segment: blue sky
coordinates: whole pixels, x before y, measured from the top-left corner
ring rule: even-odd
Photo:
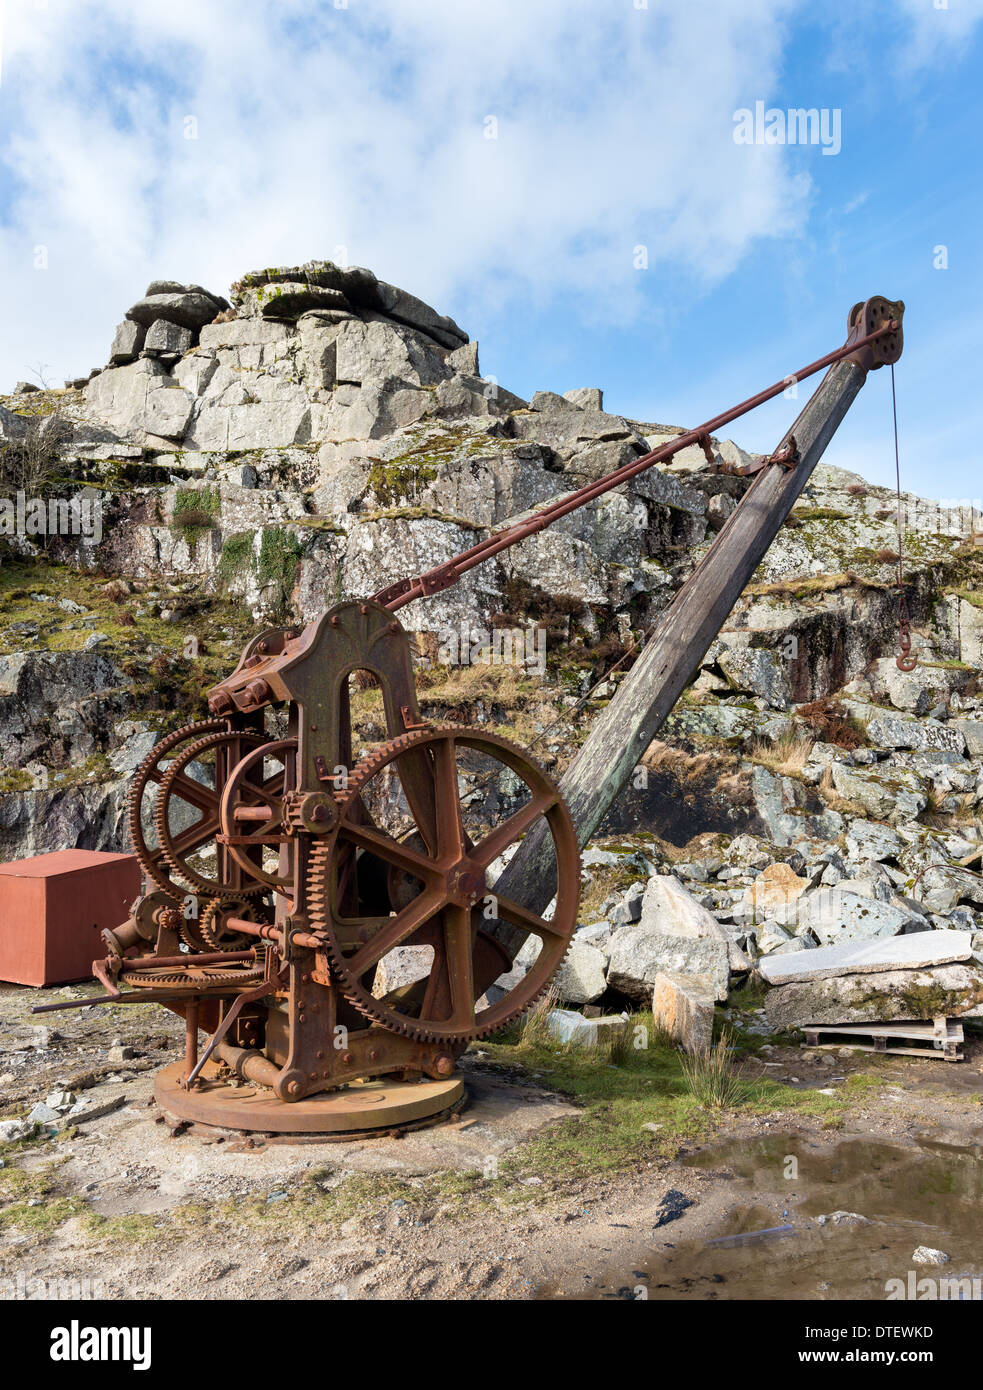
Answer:
[[[245,268],[322,257],[362,264],[438,305],[481,341],[482,368],[515,392],[602,385],[609,410],[689,427],[840,344],[850,304],[875,292],[906,300],[906,349],[897,373],[904,477],[909,488],[939,499],[981,496],[977,442],[982,426],[975,342],[980,300],[982,0],[834,0],[822,7],[788,0],[510,0],[280,0],[173,0],[165,7],[130,0],[4,0],[0,97],[0,390],[42,366],[52,382],[104,362],[115,324],[152,277],[179,278],[224,290]],[[893,478],[888,374],[873,374],[826,457],[884,483]],[[767,109],[814,108],[840,115],[840,150],[831,156],[815,145],[744,146],[734,142],[734,113],[762,101]],[[796,408],[782,399],[732,428],[745,448],[772,448]]]

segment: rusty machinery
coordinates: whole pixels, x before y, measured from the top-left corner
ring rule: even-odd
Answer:
[[[576,923],[580,878],[577,830],[555,783],[527,752],[494,733],[421,719],[409,638],[394,614],[403,605],[449,587],[466,571],[695,442],[711,455],[710,432],[788,388],[789,377],[737,407],[495,533],[454,559],[360,601],[340,602],[304,627],[270,627],[248,643],[235,670],[207,695],[212,718],[178,729],[161,739],[136,772],[129,801],[129,830],[148,888],[120,929],[104,934],[109,955],[92,968],[112,1001],[161,1002],[186,1018],[186,1056],[157,1077],[157,1097],[166,1110],[186,1120],[246,1131],[327,1134],[403,1129],[453,1112],[464,1092],[455,1062],[469,1044],[518,1018],[545,991],[566,954]],[[848,357],[869,369],[900,354],[903,305],[876,298],[853,308],[846,344],[795,375],[798,380]],[[554,901],[542,914],[493,891],[504,854],[533,830],[552,845]],[[366,672],[381,689],[387,736],[368,756],[353,760],[350,680]],[[538,937],[540,950],[528,973],[516,972],[493,927],[503,926]],[[793,441],[756,467],[794,467],[797,449]],[[403,979],[392,966],[407,946],[420,968]]]

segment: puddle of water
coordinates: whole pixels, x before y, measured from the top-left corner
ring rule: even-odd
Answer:
[[[913,1147],[849,1139],[828,1148],[801,1136],[780,1134],[698,1150],[683,1159],[685,1165],[720,1177],[734,1191],[734,1203],[702,1238],[673,1241],[673,1226],[652,1232],[652,1256],[609,1268],[576,1297],[718,1300],[883,1299],[900,1288],[887,1282],[900,1279],[908,1298],[927,1290],[918,1280],[967,1280],[947,1286],[949,1298],[983,1298],[983,1148],[950,1146],[929,1141]],[[910,1258],[918,1245],[946,1251],[951,1262],[939,1267],[915,1266]],[[866,1217],[818,1223],[814,1218],[838,1211]],[[540,1293],[547,1300],[575,1292],[558,1285]]]

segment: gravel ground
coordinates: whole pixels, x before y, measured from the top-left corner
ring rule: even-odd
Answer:
[[[538,1297],[719,1297],[720,1287],[699,1273],[662,1278],[664,1261],[759,1216],[766,1226],[785,1195],[766,1170],[734,1174],[733,1153],[754,1152],[770,1134],[822,1154],[859,1139],[897,1148],[971,1151],[983,1141],[983,1044],[972,1042],[962,1065],[827,1054],[810,1057],[795,1048],[773,1050],[750,1067],[799,1087],[829,1087],[853,1070],[882,1072],[883,1087],[857,1101],[836,1132],[800,1116],[724,1117],[710,1145],[728,1145],[729,1162],[694,1161],[694,1144],[671,1159],[653,1156],[633,1169],[579,1179],[507,1169],[508,1156],[527,1139],[576,1111],[534,1078],[500,1069],[471,1054],[464,1060],[471,1100],[458,1122],[394,1139],[337,1144],[248,1146],[238,1138],[172,1130],[152,1098],[153,1073],[180,1054],[182,1022],[155,1005],[29,1015],[41,992],[4,985],[0,991],[0,1115],[22,1114],[57,1089],[71,1091],[87,1110],[49,1125],[46,1138],[0,1150],[0,1295],[15,1299],[44,1279],[107,1297],[232,1299],[262,1294],[279,1298],[522,1299]],[[43,994],[46,1001],[98,992],[82,986]],[[744,1258],[748,1280],[765,1266],[754,1251]],[[808,1207],[810,1184],[805,1179],[790,1206]],[[751,1297],[788,1296],[757,1283]]]

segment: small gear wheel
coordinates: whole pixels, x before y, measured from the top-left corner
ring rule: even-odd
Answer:
[[[186,915],[182,910],[180,924],[178,929],[181,938],[193,953],[206,953],[211,949],[200,930],[199,917]],[[198,901],[194,899],[196,906]]]
[[[524,1012],[544,991],[565,957],[576,923],[580,883],[579,851],[570,813],[553,781],[527,753],[503,738],[462,726],[444,725],[409,732],[381,746],[354,769],[332,833],[313,845],[309,862],[307,898],[312,926],[322,937],[343,993],[363,1014],[394,1031],[426,1041],[461,1042],[490,1035]],[[491,892],[487,873],[496,860],[538,824],[544,825],[554,849],[557,893],[552,917],[546,918]],[[524,803],[489,832],[473,837],[465,827],[458,756],[463,751],[479,754],[529,794]],[[423,808],[417,833],[393,837],[367,821],[365,806],[372,803],[373,782],[389,769],[396,771],[409,803]],[[484,992],[509,969],[509,957],[487,929],[489,913],[503,925],[537,935],[541,948],[529,971],[497,1000],[489,1003]],[[381,990],[378,968],[391,951],[408,946],[428,946],[434,953],[428,977],[406,987]],[[358,916],[361,892],[356,854],[368,862],[374,882],[389,867],[389,883],[398,882],[398,895],[391,889],[388,915]]]
[[[264,925],[268,919],[261,909],[245,897],[211,900],[199,917],[198,928],[210,951],[235,951],[258,943],[258,938],[227,926],[228,921],[234,917]]]

